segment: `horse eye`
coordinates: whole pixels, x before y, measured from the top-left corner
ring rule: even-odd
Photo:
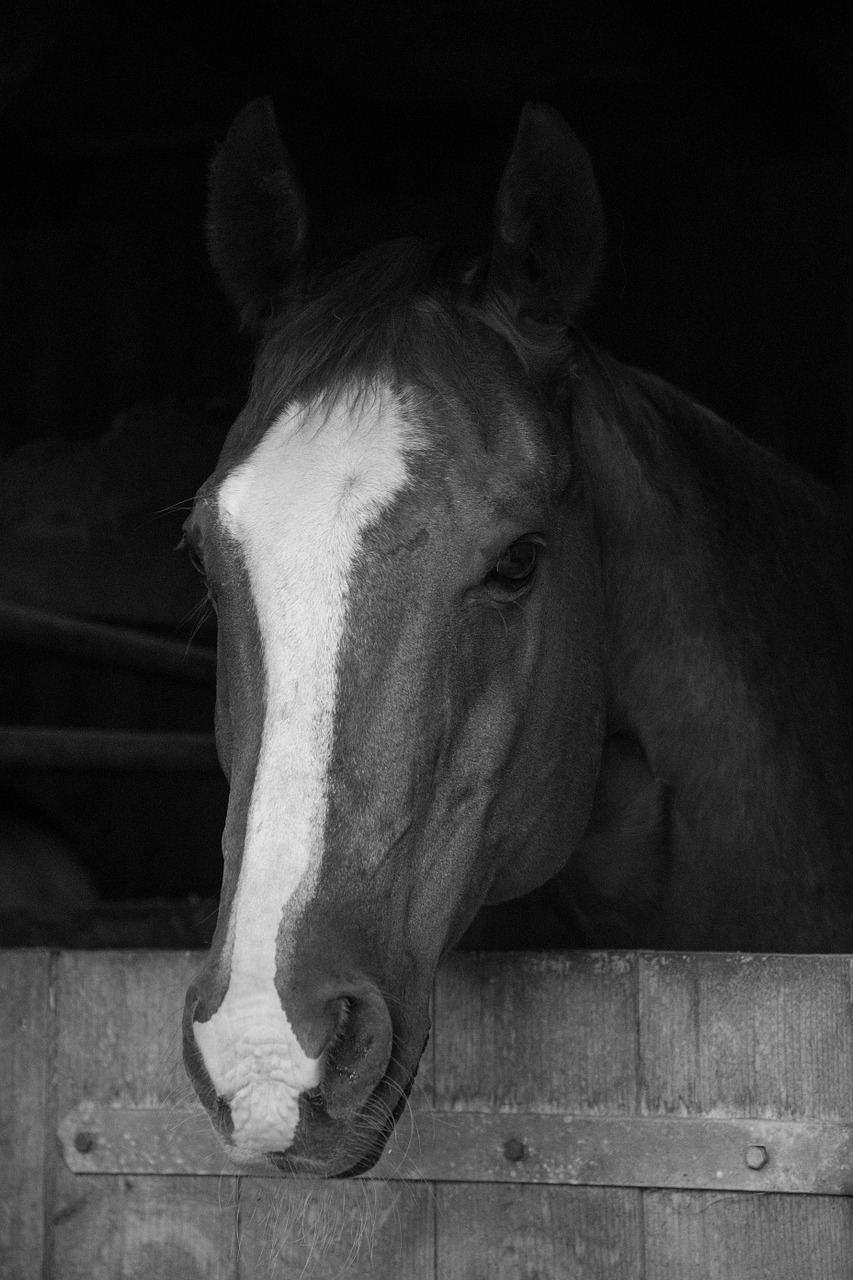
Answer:
[[[191,542],[184,536],[176,549],[186,551],[191,564],[194,569],[202,578],[207,591],[208,599],[215,608],[217,604],[217,596],[208,576],[205,566]]]
[[[202,577],[206,579],[206,571],[203,563],[191,544],[185,541],[184,546],[187,552],[191,565]]]
[[[531,537],[524,537],[511,544],[501,555],[495,564],[489,576],[491,581],[510,589],[522,587],[530,580],[536,567],[540,545],[539,541]]]

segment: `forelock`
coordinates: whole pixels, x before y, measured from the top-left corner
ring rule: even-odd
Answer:
[[[449,277],[443,252],[418,240],[405,238],[372,249],[333,271],[320,275],[297,311],[280,313],[271,325],[257,359],[250,400],[255,420],[269,423],[291,402],[335,403],[343,391],[386,384],[402,396],[411,386],[441,398],[460,400],[476,415],[492,396],[501,349],[508,370],[514,362],[516,377],[538,377],[564,364],[568,346],[565,329],[515,322],[509,301],[495,296],[478,297],[457,275]]]

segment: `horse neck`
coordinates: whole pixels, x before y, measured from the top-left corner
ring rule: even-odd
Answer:
[[[608,630],[611,719],[674,741],[700,728],[705,741],[734,721],[742,727],[755,720],[754,673],[767,663],[761,647],[791,628],[791,565],[809,566],[803,582],[822,559],[821,539],[831,525],[827,494],[660,379],[626,367],[584,343],[578,353],[573,412],[574,445],[598,534]],[[823,582],[823,595],[838,593],[838,582]]]
[[[666,785],[672,856],[657,926],[666,945],[844,950],[850,946],[849,902],[853,889],[849,852],[853,838],[853,782],[849,751],[853,695],[851,560],[844,526],[831,495],[659,380],[620,366],[590,349],[580,349],[572,424],[581,488],[597,530],[605,613],[609,731],[638,741],[653,778]]]

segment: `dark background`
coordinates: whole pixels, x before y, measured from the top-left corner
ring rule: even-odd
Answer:
[[[534,97],[560,108],[591,150],[611,228],[608,262],[586,329],[622,359],[653,369],[850,498],[853,487],[851,412],[851,138],[853,107],[850,33],[820,7],[683,6],[679,12],[626,3],[341,3],[199,6],[36,1],[6,8],[0,22],[0,333],[0,598],[188,638],[199,589],[184,561],[171,554],[183,515],[158,511],[189,498],[212,465],[231,415],[244,393],[251,355],[206,263],[203,230],[206,164],[236,111],[258,93],[272,93],[283,135],[304,181],[317,237],[340,247],[435,228],[487,232],[493,193],[522,102]],[[6,770],[0,783],[65,835],[108,898],[216,891],[225,787],[217,776]],[[1,651],[0,721],[149,729],[211,728],[211,693],[182,683],[49,656],[7,642]]]

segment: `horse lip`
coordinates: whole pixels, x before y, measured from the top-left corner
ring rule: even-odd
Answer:
[[[385,1143],[384,1139],[378,1149],[371,1147],[367,1154],[363,1154],[355,1164],[339,1169],[334,1163],[320,1157],[296,1156],[283,1152],[268,1153],[265,1158],[282,1174],[292,1176],[309,1176],[331,1178],[350,1178],[365,1172],[372,1168],[382,1154]]]
[[[265,1158],[284,1174],[348,1178],[364,1173],[373,1167],[381,1157],[396,1122],[405,1106],[414,1081],[415,1072],[410,1072],[405,1085],[398,1085],[386,1074],[356,1113],[359,1118],[369,1118],[383,1114],[383,1124],[374,1130],[360,1151],[339,1153],[332,1151],[327,1155],[314,1156],[294,1150],[308,1138],[312,1119],[321,1124],[337,1125],[338,1120],[326,1111],[320,1085],[300,1096],[300,1121],[293,1146],[286,1151],[266,1153]],[[398,1095],[394,1106],[382,1107],[383,1095],[392,1091]],[[352,1162],[340,1167],[341,1159]]]
[[[354,1163],[346,1163],[343,1168],[332,1158],[293,1154],[289,1152],[276,1152],[266,1153],[264,1160],[271,1162],[282,1174],[294,1176],[305,1175],[332,1178],[350,1178],[366,1172],[372,1168],[380,1158],[384,1150],[390,1130],[389,1126],[376,1134],[368,1146],[355,1158],[352,1152],[346,1158],[351,1161],[355,1159]]]
[[[243,1156],[237,1154],[237,1146],[231,1137],[232,1129],[227,1101],[217,1097],[215,1111],[211,1118],[218,1139],[233,1160],[250,1171],[251,1165],[259,1168],[273,1166],[282,1174],[292,1176],[351,1177],[369,1170],[381,1157],[389,1136],[409,1094],[414,1078],[413,1073],[404,1087],[393,1086],[399,1097],[396,1107],[387,1109],[382,1129],[375,1129],[361,1151],[337,1153],[333,1150],[326,1154],[315,1156],[294,1150],[306,1136],[306,1128],[310,1131],[313,1122],[324,1126],[338,1126],[340,1120],[326,1111],[321,1084],[299,1095],[300,1119],[293,1145],[285,1150],[256,1152]],[[356,1114],[359,1118],[376,1115],[375,1104],[391,1086],[390,1077],[385,1075]],[[341,1158],[350,1162],[339,1168]],[[327,1128],[325,1138],[330,1136]]]

